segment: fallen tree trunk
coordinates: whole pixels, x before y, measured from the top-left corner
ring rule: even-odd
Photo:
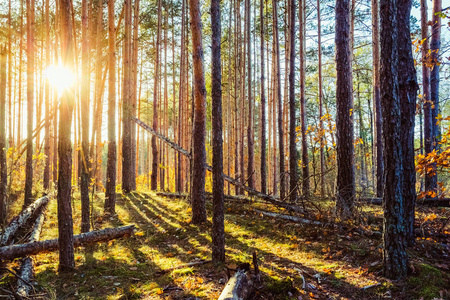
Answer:
[[[25,257],[22,261],[21,269],[20,270],[20,274],[21,280],[18,280],[17,284],[18,288],[17,290],[17,294],[23,297],[27,297],[32,291],[33,286],[30,283],[33,277],[34,272],[34,268],[33,259],[30,257]],[[28,240],[29,244],[34,242],[39,241],[40,236],[45,217],[44,210],[42,210],[36,220],[30,237]]]
[[[49,200],[48,196],[43,196],[45,197],[40,198],[30,205],[20,213],[17,217],[13,219],[3,232],[0,237],[0,246],[6,246],[14,236],[18,229],[22,228],[26,224],[27,220],[39,210],[42,206],[47,204]]]
[[[268,212],[256,209],[254,209],[254,211],[263,215],[275,218],[282,219],[294,222],[301,223],[318,225],[322,225],[324,224],[320,222],[293,216]]]
[[[290,205],[279,200],[274,197],[260,192],[243,184],[239,181],[225,174],[222,174],[223,178],[230,183],[243,189],[249,193],[249,195],[257,197],[269,202],[274,205],[285,208],[289,210],[299,212],[303,210],[299,207],[294,205]],[[186,156],[187,158],[191,158],[190,152],[169,139],[169,138],[159,133],[136,117],[133,118],[135,124],[136,123],[146,130],[160,139],[166,143],[170,146],[175,150]],[[206,167],[207,170],[212,172],[212,166],[207,164]]]
[[[436,199],[420,199],[416,201],[416,204],[419,205],[437,207],[450,207],[450,198],[440,198]],[[368,198],[364,197],[359,199],[363,200],[361,201],[367,202],[374,205],[382,205],[382,198]]]
[[[37,254],[41,252],[46,252],[58,250],[59,246],[58,239],[50,239],[52,240],[47,240],[24,244],[18,244],[4,247],[0,247],[0,260],[9,260],[20,257]],[[126,236],[131,236],[136,228],[133,224],[128,226],[113,228],[108,228],[101,230],[84,233],[74,236],[74,247],[77,247],[104,241],[108,241]]]
[[[234,276],[230,278],[218,299],[219,300],[244,300],[249,297],[253,290],[253,282],[249,279],[245,270],[238,270],[234,275]]]

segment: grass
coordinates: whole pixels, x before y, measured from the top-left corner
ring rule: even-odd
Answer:
[[[134,237],[102,243],[89,247],[75,249],[76,268],[73,273],[61,274],[57,272],[58,252],[35,255],[35,277],[37,284],[37,293],[46,293],[50,299],[185,299],[190,298],[217,299],[232,269],[244,262],[251,263],[253,251],[257,251],[263,283],[255,295],[255,299],[355,299],[379,299],[389,295],[395,299],[413,299],[438,297],[450,281],[444,270],[422,263],[407,281],[401,284],[392,284],[381,276],[380,268],[381,262],[381,241],[374,237],[362,236],[350,226],[338,229],[291,223],[262,216],[254,212],[252,207],[273,211],[274,207],[259,203],[245,204],[227,203],[225,218],[227,265],[206,264],[166,271],[199,259],[211,259],[211,215],[207,223],[199,226],[190,223],[191,211],[187,200],[160,197],[153,193],[136,192],[126,195],[118,194],[116,217],[103,216],[103,195],[99,194],[95,197],[92,211],[93,229],[135,224],[138,230]],[[57,238],[56,200],[52,200],[49,205],[41,239]],[[75,234],[79,234],[81,206],[79,195],[74,193],[73,210]],[[366,223],[366,227],[378,228],[379,208],[375,208],[369,219],[375,224]],[[0,287],[6,287],[15,279],[9,276],[0,280]],[[378,283],[382,285],[364,291],[360,288]],[[418,245],[426,244],[435,247],[431,241],[419,240]],[[413,251],[414,256],[423,260],[422,253]],[[309,285],[303,290],[303,277]],[[8,267],[17,267],[17,261]]]

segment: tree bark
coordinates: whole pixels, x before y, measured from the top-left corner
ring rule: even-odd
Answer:
[[[260,0],[260,35],[261,69],[261,102],[260,133],[261,139],[260,144],[261,150],[261,191],[266,194],[266,183],[267,179],[266,172],[267,167],[266,164],[266,105],[265,82],[265,51],[264,47],[265,33],[264,5],[264,0]]]
[[[6,79],[6,50],[4,46],[0,46],[0,227],[6,223],[7,183],[7,175],[6,146]]]
[[[81,71],[83,75],[81,83],[81,109],[84,113],[81,114],[81,149],[79,157],[81,168],[81,178],[80,183],[81,205],[82,215],[81,226],[81,232],[88,232],[90,229],[90,204],[89,195],[90,175],[89,135],[89,113],[85,113],[89,111],[90,83],[89,49],[89,43],[88,38],[89,34],[88,27],[88,0],[82,0],[82,41],[81,58],[82,62]]]
[[[295,88],[295,53],[296,55],[295,46],[295,0],[290,0],[289,3],[290,8],[289,11],[290,26],[289,27],[290,58],[289,77],[289,125],[289,151],[290,189],[289,193],[290,195],[290,200],[293,204],[297,199],[297,191],[298,179],[297,168],[298,160],[297,156],[296,139],[296,121]]]
[[[384,218],[383,223],[383,263],[385,276],[391,279],[399,279],[405,277],[407,273],[406,236],[404,218],[403,181],[402,163],[403,159],[400,131],[401,119],[401,105],[399,96],[398,75],[398,33],[397,0],[380,0],[381,46],[380,73],[382,113],[383,119],[383,133],[385,176],[383,199]]]
[[[252,281],[248,278],[246,270],[238,270],[234,275],[228,282],[218,299],[219,300],[243,300],[248,299],[251,294],[253,290],[253,285]]]
[[[399,92],[401,111],[401,128],[402,132],[401,136],[403,165],[403,186],[404,216],[406,232],[406,241],[407,245],[413,245],[415,240],[414,231],[415,208],[416,198],[416,178],[415,163],[414,140],[415,117],[416,107],[416,98],[418,86],[413,56],[410,29],[410,16],[412,4],[412,0],[403,0],[398,3],[397,19],[398,25],[398,70]]]
[[[161,4],[161,0],[158,0],[158,21],[156,47],[155,70],[154,86],[153,97],[153,128],[158,132],[158,106],[159,108],[158,99],[159,75],[159,60],[160,42],[161,20],[161,11],[162,9]],[[152,191],[157,189],[158,167],[158,150],[156,142],[156,137],[152,135],[151,145],[152,143],[152,163],[151,186]]]
[[[44,206],[48,203],[49,199],[46,195],[45,197],[40,198],[34,202],[25,209],[15,218],[11,221],[9,225],[5,228],[0,236],[0,246],[4,246],[8,244],[14,236],[19,229],[24,227],[29,218],[32,216]]]
[[[59,270],[64,271],[73,269],[75,265],[74,259],[73,236],[73,226],[71,200],[72,153],[71,136],[71,131],[73,107],[75,100],[73,86],[63,92],[60,103],[59,134],[58,148],[59,162],[58,185],[58,191],[57,195],[58,205],[59,254]],[[74,62],[71,9],[72,0],[59,0],[60,5],[61,25],[61,49],[62,61],[67,68],[73,69]]]
[[[59,250],[61,251],[59,239],[50,239],[52,240],[47,240],[24,244],[17,244],[5,247],[0,247],[0,257],[3,261],[26,256],[33,255],[44,252]],[[101,230],[88,232],[73,236],[72,245],[73,248],[87,245],[99,242],[112,240],[126,236],[131,236],[136,228],[134,225],[129,225],[124,227],[112,228],[108,228]]]
[[[380,90],[380,47],[379,24],[379,0],[372,0],[372,42],[373,46],[372,50],[373,62],[373,73],[372,77],[373,89],[373,100],[374,124],[375,124],[374,131],[374,154],[376,170],[376,190],[375,190],[377,197],[382,197],[384,178],[383,152],[382,135],[382,118],[381,113]]]
[[[323,114],[323,106],[322,83],[322,54],[321,35],[321,31],[320,8],[320,0],[317,0],[317,10],[318,16],[317,14],[318,28],[318,78],[319,110],[319,126],[320,134],[319,132],[320,146],[320,187],[321,197],[324,198],[325,196],[325,169],[324,146],[325,148],[324,141],[324,137]]]
[[[306,56],[305,49],[306,32],[305,11],[305,0],[299,0],[299,26],[300,66],[300,97],[301,131],[302,157],[302,193],[304,197],[309,197],[310,192],[309,175],[309,165],[308,150],[306,132],[307,124],[305,88],[306,90],[306,71],[305,73],[306,65],[305,60]]]
[[[336,102],[337,108],[336,117],[337,139],[337,187],[336,204],[337,214],[343,219],[348,219],[353,215],[355,194],[353,133],[354,132],[353,115],[352,75],[351,62],[350,31],[350,24],[349,20],[350,14],[350,0],[336,0],[336,33],[335,37],[336,51]]]
[[[116,123],[115,119],[116,109],[116,90],[115,86],[116,82],[116,50],[115,46],[116,42],[115,37],[116,33],[114,21],[115,17],[114,10],[114,0],[109,0],[108,3],[109,38],[109,50],[108,54],[109,74],[109,80],[108,84],[109,88],[108,95],[108,153],[107,172],[105,198],[105,210],[111,214],[115,214],[115,207],[116,193],[115,189],[116,185],[116,164],[117,160],[116,149]]]
[[[45,128],[44,145],[45,163],[43,179],[43,184],[44,190],[48,191],[50,187],[50,167],[51,163],[50,158],[50,125],[51,121],[50,116],[50,88],[48,80],[44,78],[45,82],[45,93],[44,97],[45,105]],[[45,61],[45,65],[48,66],[50,65],[50,59],[51,55],[50,48],[50,28],[49,13],[50,15],[49,6],[49,0],[45,0],[45,55],[46,53]]]
[[[247,138],[248,155],[247,176],[248,183],[249,187],[254,188],[254,147],[253,124],[253,110],[252,87],[252,69],[251,46],[251,0],[246,0],[247,28],[247,80],[248,102],[248,107],[249,111],[248,115]]]
[[[189,0],[190,17],[192,37],[193,60],[194,78],[194,111],[195,115],[194,119],[193,140],[193,165],[191,198],[192,208],[192,223],[197,224],[205,222],[207,218],[206,214],[205,199],[205,183],[206,161],[205,141],[206,105],[206,92],[204,74],[203,59],[202,26],[200,12],[200,5],[198,0]]]
[[[213,212],[212,239],[212,260],[218,262],[225,262],[225,242],[224,219],[224,194],[223,165],[222,116],[222,95],[221,40],[221,23],[220,0],[211,0],[211,7],[212,44],[212,122],[213,144]]]
[[[25,185],[24,206],[31,204],[33,196],[32,197],[33,175],[33,167],[32,163],[33,159],[33,141],[32,137],[33,129],[33,122],[34,118],[33,113],[34,109],[34,86],[35,82],[34,69],[34,60],[35,62],[34,53],[35,7],[35,0],[26,0],[27,7],[26,11],[27,11],[27,64],[27,149],[25,175]]]
[[[285,199],[285,170],[284,166],[285,162],[284,153],[284,144],[283,137],[284,139],[283,126],[283,116],[282,105],[281,88],[280,65],[279,35],[278,30],[278,5],[277,0],[272,0],[273,6],[273,22],[276,63],[276,97],[278,105],[278,120],[277,118],[278,128],[279,165],[280,187],[280,199]]]

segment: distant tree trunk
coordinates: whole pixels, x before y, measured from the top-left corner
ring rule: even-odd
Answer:
[[[335,35],[336,53],[336,102],[337,108],[336,117],[337,139],[337,184],[336,207],[338,216],[343,219],[348,219],[352,217],[354,208],[355,189],[354,168],[354,159],[353,134],[354,130],[353,117],[352,72],[351,65],[350,24],[349,20],[350,14],[350,0],[336,0],[336,31]]]
[[[194,76],[194,108],[195,116],[194,121],[193,144],[193,166],[191,198],[192,208],[192,223],[197,224],[205,222],[207,218],[205,203],[205,183],[206,161],[205,140],[206,106],[206,92],[204,75],[203,60],[202,28],[199,0],[189,0],[190,20],[192,36],[193,62]]]
[[[408,245],[414,244],[415,237],[414,230],[415,209],[416,195],[416,175],[415,166],[414,137],[416,102],[418,86],[414,62],[411,45],[410,22],[410,16],[412,4],[412,0],[407,0],[398,2],[397,20],[399,29],[398,32],[398,68],[399,94],[401,110],[401,128],[403,168],[403,194],[405,214],[406,234],[406,241]]]
[[[317,0],[317,10],[318,16],[317,14],[318,28],[318,71],[319,105],[319,127],[320,131],[319,135],[320,143],[320,185],[321,197],[324,198],[325,196],[325,169],[324,146],[325,148],[324,141],[324,137],[323,114],[323,110],[322,75],[322,55],[321,34],[321,30],[320,7],[320,0]]]
[[[79,157],[81,168],[81,178],[80,183],[81,205],[82,214],[81,227],[81,233],[90,231],[90,204],[89,195],[90,175],[89,137],[89,113],[82,113],[81,116],[81,135],[82,143]],[[88,0],[82,0],[82,41],[81,58],[82,62],[81,71],[83,75],[81,85],[81,110],[84,112],[89,112],[90,94],[90,77],[89,54],[89,43],[88,38],[89,34],[88,27]]]
[[[439,95],[439,68],[440,70],[439,59],[441,39],[441,18],[440,14],[442,10],[442,0],[433,0],[433,7],[430,51],[431,61],[433,65],[430,74],[430,101],[432,106],[431,111],[431,118],[432,134],[431,139],[432,145],[432,149],[439,151],[440,132],[440,128],[436,121],[440,110]],[[428,190],[432,190],[437,192],[437,176],[436,163],[433,166],[433,172],[430,177],[429,180],[430,185]]]
[[[276,98],[278,102],[278,129],[279,155],[280,189],[280,198],[282,201],[285,197],[285,171],[284,166],[285,162],[284,153],[284,144],[283,137],[284,139],[283,126],[283,114],[282,107],[281,88],[280,65],[279,35],[278,34],[278,7],[277,0],[272,0],[273,6],[273,24],[275,44],[276,64]]]
[[[132,153],[133,149],[132,123],[132,116],[133,108],[131,90],[131,76],[132,78],[131,69],[132,59],[131,44],[132,34],[131,30],[132,18],[132,0],[124,0],[124,18],[125,22],[124,26],[123,67],[123,83],[122,94],[123,102],[122,106],[123,112],[122,149],[122,154],[123,158],[122,163],[122,188],[125,193],[133,192],[133,184],[132,180],[134,177],[134,169],[130,167],[132,163],[133,155]]]
[[[309,165],[308,150],[306,132],[307,123],[306,116],[306,103],[305,90],[306,86],[305,73],[306,66],[305,59],[306,55],[305,50],[306,29],[305,12],[305,0],[299,0],[299,26],[300,66],[300,97],[301,131],[302,157],[302,193],[304,197],[308,197],[310,193],[309,174]]]
[[[374,127],[374,154],[376,170],[376,190],[375,190],[377,197],[382,197],[384,180],[383,150],[382,137],[382,118],[381,113],[380,90],[380,50],[379,19],[379,0],[372,0],[372,42],[373,46],[372,50],[373,60],[373,73],[372,77],[373,89],[373,99]]]
[[[182,0],[182,13],[181,36],[181,43],[180,66],[180,81],[179,96],[178,119],[178,144],[182,145],[182,141],[181,131],[183,124],[183,109],[182,109],[185,101],[184,97],[185,93],[184,85],[185,71],[185,37],[186,31],[185,27],[186,17],[185,7],[186,7],[185,0]],[[177,184],[176,191],[181,194],[182,188],[182,170],[181,166],[182,162],[181,154],[177,151]]]
[[[296,120],[295,97],[295,26],[295,0],[290,0],[289,2],[290,10],[289,8],[290,30],[289,34],[290,50],[291,48],[290,55],[289,80],[289,109],[290,117],[289,136],[289,150],[290,188],[290,201],[294,203],[297,199],[297,186],[298,182],[297,167],[298,162],[296,144]]]
[[[264,10],[264,1],[260,0],[260,43],[261,61],[260,59],[261,67],[261,114],[260,121],[261,119],[260,131],[261,139],[260,143],[261,149],[261,192],[266,194],[266,167],[267,169],[266,162],[266,106],[265,83],[265,62],[264,37],[265,33]]]
[[[251,56],[251,4],[250,0],[246,0],[247,28],[247,78],[248,102],[249,107],[248,122],[247,130],[248,156],[247,176],[248,180],[248,186],[254,189],[254,148],[253,125],[253,110],[252,87],[252,64],[253,62]]]
[[[225,262],[225,243],[224,220],[224,192],[223,169],[222,124],[222,101],[221,46],[221,23],[220,0],[211,0],[211,7],[212,46],[212,111],[213,155],[213,216],[212,239],[212,257],[214,261],[221,262]]]
[[[73,107],[75,100],[73,87],[65,90],[61,96],[60,109],[58,150],[59,158],[58,189],[57,197],[58,207],[59,252],[59,271],[65,271],[72,270],[75,265],[74,258],[73,235],[73,226],[71,200],[72,153],[71,136],[71,131]],[[62,61],[66,67],[72,69],[74,62],[71,9],[72,0],[60,0],[61,31],[61,53]]]
[[[155,70],[154,86],[153,97],[153,123],[152,125],[154,130],[158,131],[158,106],[159,108],[158,99],[159,75],[159,59],[160,45],[161,17],[162,9],[161,4],[161,0],[158,0],[158,21],[156,47]],[[152,191],[157,189],[158,167],[158,150],[157,146],[156,137],[152,136],[151,142],[152,146],[152,163],[151,186]]]
[[[402,163],[403,159],[401,133],[401,102],[399,97],[398,80],[398,40],[397,0],[380,0],[381,40],[381,51],[382,55],[380,61],[381,97],[383,122],[383,133],[385,176],[383,199],[384,219],[383,228],[383,260],[385,276],[391,279],[397,279],[405,277],[407,272],[406,237],[404,218],[403,183]]]
[[[131,57],[132,62],[131,67],[131,77],[132,75],[131,84],[132,110],[132,116],[136,116],[136,112],[137,104],[139,99],[138,90],[138,61],[139,39],[139,14],[140,0],[134,0],[133,21],[133,29]],[[133,122],[131,122],[131,134],[132,148],[131,152],[132,156],[131,165],[130,165],[132,174],[131,185],[132,190],[136,190],[136,180],[138,168],[138,162],[136,158],[137,154],[136,129],[136,124]]]
[[[35,80],[34,71],[34,62],[35,60],[34,55],[35,7],[35,0],[26,0],[27,12],[27,85],[27,144],[26,148],[27,153],[26,157],[25,182],[25,188],[24,205],[27,206],[32,203],[33,195],[32,196],[33,176],[33,168],[32,164],[33,156],[33,139],[32,137],[33,133],[34,89]]]
[[[50,156],[50,122],[51,124],[50,115],[50,87],[47,79],[45,79],[45,93],[44,97],[45,101],[45,129],[44,144],[45,164],[43,178],[43,186],[45,191],[49,190],[50,184],[50,163],[51,165]],[[45,65],[48,66],[50,65],[50,59],[51,55],[50,50],[50,36],[49,5],[49,0],[45,0],[45,50],[46,56],[45,61]]]
[[[6,211],[7,189],[7,173],[6,150],[6,85],[6,49],[2,46],[0,46],[0,227],[6,223]]]
[[[428,14],[427,0],[421,0],[421,37],[424,41],[422,45],[422,84],[424,127],[424,144],[425,156],[432,152],[433,148],[432,142],[433,136],[432,113],[432,105],[430,97],[430,73],[428,53],[429,49]],[[426,171],[425,180],[425,191],[431,191],[436,189],[437,185],[437,176],[435,176]]]
[[[116,149],[116,122],[115,118],[116,108],[116,73],[115,75],[116,67],[116,48],[115,46],[116,42],[115,37],[116,33],[114,19],[115,21],[114,6],[115,0],[109,0],[108,5],[109,41],[108,60],[109,68],[109,79],[108,86],[109,88],[108,95],[108,150],[107,172],[105,198],[105,205],[104,209],[111,214],[115,214],[115,205],[116,193],[115,189],[116,183],[116,164],[117,160]]]

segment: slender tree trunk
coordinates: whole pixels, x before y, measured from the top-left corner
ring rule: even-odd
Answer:
[[[267,169],[266,162],[266,106],[265,83],[265,62],[264,37],[265,33],[264,10],[264,1],[260,0],[260,43],[261,61],[260,59],[261,67],[261,102],[260,133],[261,139],[260,143],[261,147],[261,192],[266,194],[266,167]]]
[[[384,219],[383,225],[384,229],[383,240],[383,259],[385,276],[392,279],[397,279],[405,277],[407,272],[407,262],[404,220],[403,181],[402,163],[403,157],[400,132],[401,128],[401,104],[399,96],[398,83],[398,37],[397,0],[380,0],[381,46],[381,53],[383,53],[380,60],[380,87],[382,105],[384,154],[385,174],[385,180],[383,197]]]
[[[26,171],[24,205],[27,206],[32,203],[33,169],[32,163],[33,155],[33,141],[32,137],[33,133],[33,122],[34,116],[33,112],[34,104],[34,86],[35,82],[34,69],[34,39],[35,17],[35,0],[26,0],[27,6],[27,57],[27,143],[26,150],[27,148],[26,163]]]
[[[50,136],[50,87],[47,79],[45,79],[45,93],[44,97],[45,101],[45,127],[44,146],[45,162],[43,184],[44,190],[49,190],[50,184]],[[50,32],[49,9],[49,0],[45,0],[45,51],[46,55],[45,62],[45,66],[50,66]]]
[[[372,42],[373,46],[372,50],[373,60],[373,73],[372,77],[373,87],[373,100],[374,124],[375,124],[374,131],[374,147],[373,151],[375,160],[376,172],[376,193],[377,197],[381,197],[383,192],[384,175],[382,133],[382,118],[381,113],[380,90],[380,58],[379,13],[379,0],[372,0]]]
[[[109,41],[108,60],[109,68],[109,79],[108,86],[109,88],[108,95],[108,153],[107,172],[105,198],[105,210],[111,214],[115,214],[115,204],[116,194],[115,190],[116,182],[116,164],[117,160],[116,149],[116,103],[116,73],[115,75],[116,67],[116,47],[115,49],[116,42],[115,37],[116,33],[114,21],[115,17],[114,10],[114,0],[108,0]]]
[[[70,88],[65,90],[62,95],[60,105],[59,139],[58,142],[59,166],[58,181],[58,191],[57,195],[58,207],[59,252],[59,271],[65,271],[72,270],[75,265],[74,258],[73,235],[72,206],[71,208],[71,189],[72,157],[71,131],[73,107],[75,99],[74,89]],[[74,60],[71,9],[72,0],[60,0],[61,31],[61,47],[62,61],[67,68],[73,69]]]
[[[181,36],[181,43],[180,66],[180,82],[179,95],[178,118],[178,144],[181,145],[183,140],[181,134],[181,129],[183,125],[183,108],[185,100],[184,98],[185,88],[184,90],[185,67],[185,43],[186,45],[185,38],[185,22],[186,16],[185,7],[186,5],[184,0],[182,2],[182,13]],[[182,170],[181,166],[182,162],[181,154],[177,152],[177,187],[176,189],[179,194],[182,190]]]
[[[221,75],[221,25],[220,0],[211,0],[211,7],[212,43],[212,110],[213,154],[213,216],[212,239],[212,257],[214,261],[225,262],[225,243],[224,220],[224,194],[223,169],[222,126],[222,82]]]
[[[322,57],[321,34],[321,30],[320,7],[320,0],[317,0],[317,7],[318,35],[318,81],[319,107],[319,126],[320,134],[319,132],[320,146],[320,185],[321,197],[324,198],[325,196],[325,168],[324,147],[325,147],[324,142],[324,137],[323,114],[323,103],[322,80]]]
[[[351,56],[350,35],[350,4],[349,0],[337,0],[336,5],[336,34],[335,38],[336,50],[336,99],[337,109],[336,116],[337,138],[337,185],[336,206],[338,215],[343,219],[348,219],[353,215],[355,192],[354,167],[353,129],[354,125],[352,112],[353,108],[352,81]]]
[[[301,131],[302,155],[302,193],[304,197],[308,197],[310,193],[309,174],[309,165],[308,150],[306,132],[307,127],[306,112],[306,104],[305,89],[306,81],[305,79],[306,75],[305,71],[306,67],[305,59],[306,55],[305,50],[306,29],[305,14],[305,0],[299,0],[299,27],[300,65],[300,97]]]
[[[247,83],[249,112],[248,119],[247,135],[248,159],[247,173],[248,183],[248,187],[254,188],[254,148],[253,125],[253,110],[252,87],[252,73],[251,42],[251,4],[250,0],[246,0],[247,28]]]
[[[4,46],[0,46],[0,227],[2,227],[6,222],[7,184],[7,172],[6,149],[6,58],[6,50]]]
[[[193,53],[194,85],[194,111],[195,113],[193,139],[193,169],[191,197],[192,209],[192,223],[197,224],[202,223],[206,221],[205,193],[205,180],[206,164],[205,141],[206,105],[206,92],[204,75],[203,60],[202,27],[200,12],[200,5],[198,0],[189,0],[189,8],[191,20],[192,44]]]
[[[89,137],[89,113],[90,77],[89,54],[89,43],[88,38],[89,34],[88,27],[88,0],[82,0],[82,45],[81,54],[82,66],[81,71],[83,75],[81,85],[81,109],[84,113],[81,114],[81,150],[79,154],[79,159],[81,167],[81,179],[80,183],[81,205],[82,215],[81,228],[81,232],[88,232],[90,229],[90,203],[89,196],[90,174]]]
[[[133,29],[131,57],[132,62],[131,67],[131,77],[132,75],[131,84],[132,110],[132,116],[136,116],[136,112],[137,104],[139,99],[138,94],[138,67],[139,33],[139,12],[140,0],[134,0],[133,21]],[[136,190],[136,186],[137,168],[138,162],[136,158],[137,154],[136,139],[136,125],[132,120],[131,125],[131,140],[132,144],[131,157],[132,155],[131,168],[132,175],[131,182],[131,186],[132,190]]]
[[[431,126],[432,130],[431,141],[431,151],[434,150],[439,151],[440,132],[440,128],[437,122],[437,118],[440,111],[439,94],[439,83],[440,79],[439,77],[440,61],[439,57],[441,40],[441,19],[440,14],[442,10],[442,0],[433,0],[433,7],[430,52],[432,67],[430,73],[430,91],[431,113]],[[426,190],[437,191],[437,173],[436,164],[433,164],[433,170],[431,174],[429,174],[429,186]]]
[[[290,201],[295,202],[297,198],[297,186],[298,182],[297,167],[298,162],[296,144],[296,120],[295,97],[295,26],[295,0],[290,0],[289,3],[290,8],[289,11],[290,27],[289,25],[290,33],[289,31],[290,39],[289,37],[290,47],[290,56],[289,79],[289,111],[290,115],[289,138],[289,150],[290,188]]]
[[[154,86],[153,99],[153,123],[152,125],[154,130],[158,131],[158,106],[159,108],[158,100],[159,78],[159,59],[160,45],[161,17],[162,9],[161,4],[161,0],[158,0],[158,21],[156,47],[155,70]],[[152,191],[157,189],[158,165],[158,150],[156,142],[156,137],[152,135],[151,145],[152,143],[152,163],[151,186]]]
[[[424,125],[424,140],[425,156],[432,152],[433,147],[432,144],[432,106],[430,98],[430,71],[428,57],[429,46],[428,17],[428,9],[426,0],[421,0],[421,37],[424,41],[422,45],[422,85]],[[436,180],[436,176],[434,176],[428,172],[426,172],[425,179],[425,191],[429,191],[433,190],[436,186],[435,182]]]
[[[278,104],[278,126],[279,158],[280,192],[280,198],[282,201],[285,197],[285,168],[284,147],[283,118],[281,88],[280,65],[280,52],[279,47],[278,24],[278,7],[277,0],[273,0],[273,24],[275,44],[276,66],[276,97]]]

